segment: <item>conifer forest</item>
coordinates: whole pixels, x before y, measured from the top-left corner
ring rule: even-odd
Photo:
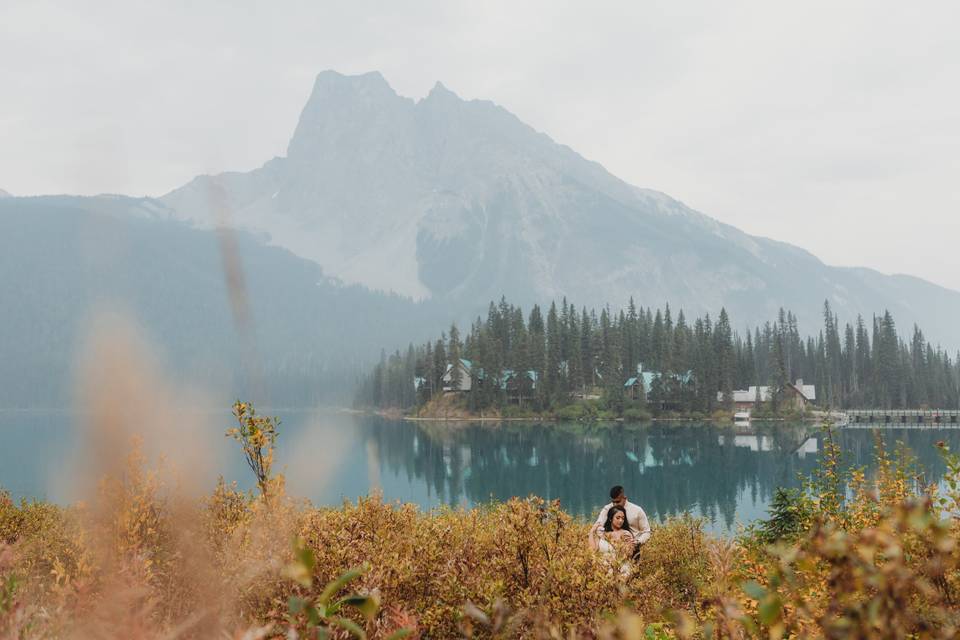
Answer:
[[[917,325],[904,335],[889,312],[843,324],[825,301],[822,326],[814,333],[802,333],[794,314],[781,308],[777,317],[761,326],[739,330],[723,308],[716,317],[687,318],[683,311],[637,306],[632,299],[625,310],[577,308],[565,299],[544,309],[535,305],[527,312],[504,299],[490,304],[486,319],[478,317],[464,334],[455,324],[435,340],[381,355],[380,362],[362,382],[356,401],[358,406],[409,409],[422,405],[446,388],[461,386],[463,376],[471,377],[466,403],[470,409],[480,410],[507,404],[511,377],[527,382],[527,406],[534,410],[548,410],[585,398],[600,397],[608,408],[622,412],[625,405],[640,404],[656,410],[709,413],[731,407],[733,390],[765,385],[771,388],[770,408],[776,411],[782,388],[798,380],[816,385],[819,408],[956,408],[960,402],[960,357],[928,341]],[[624,385],[636,378],[639,394]],[[450,366],[464,360],[466,366]]]

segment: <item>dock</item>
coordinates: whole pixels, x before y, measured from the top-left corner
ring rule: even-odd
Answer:
[[[881,425],[923,428],[960,428],[960,409],[862,409],[846,411],[845,428],[867,427]]]

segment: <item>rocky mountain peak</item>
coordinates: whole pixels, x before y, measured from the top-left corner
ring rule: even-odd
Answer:
[[[424,99],[424,101],[437,102],[461,102],[463,100],[439,81],[438,80]]]
[[[387,96],[396,96],[395,92],[379,71],[375,71],[354,75],[345,75],[332,70],[318,72],[307,107],[314,101],[338,97],[365,98],[369,99]]]
[[[308,155],[324,145],[360,132],[372,126],[381,126],[396,118],[399,113],[413,106],[413,101],[399,96],[378,71],[351,76],[328,70],[317,74],[311,94],[301,114],[298,124],[288,147],[288,157],[296,158]]]
[[[775,316],[780,306],[800,311],[802,320],[816,327],[823,300],[829,298],[839,314],[850,318],[886,307],[909,322],[918,316],[897,300],[911,299],[919,284],[892,297],[885,290],[893,281],[831,268],[796,247],[751,236],[694,211],[665,194],[632,186],[488,100],[463,100],[439,82],[419,101],[397,95],[379,72],[348,76],[326,70],[318,75],[290,143],[288,155],[251,172],[200,178],[164,197],[163,202],[179,217],[211,225],[209,185],[215,181],[225,195],[235,225],[270,236],[273,242],[320,264],[326,273],[343,281],[420,299],[439,298],[452,307],[506,297],[525,304],[563,296],[587,305],[620,304],[632,297],[647,304],[669,303],[690,313],[716,312],[722,307],[743,322],[761,322]]]

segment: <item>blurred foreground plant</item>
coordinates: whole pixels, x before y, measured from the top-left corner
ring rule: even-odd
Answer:
[[[320,594],[314,598],[291,596],[288,601],[288,620],[292,631],[308,633],[307,637],[322,639],[328,638],[333,627],[343,629],[355,638],[366,639],[366,633],[356,622],[342,614],[348,608],[355,609],[369,621],[377,615],[380,607],[378,598],[373,594],[353,594],[337,597],[338,593],[370,568],[366,564],[347,571],[326,585]],[[294,543],[294,560],[287,568],[287,576],[306,589],[313,587],[313,573],[316,566],[316,556],[301,537]],[[400,629],[390,634],[385,640],[398,640],[411,634],[409,629]]]
[[[11,547],[0,542],[0,638],[18,638],[24,636],[28,625],[28,613],[19,596],[20,579],[14,571],[15,556]]]

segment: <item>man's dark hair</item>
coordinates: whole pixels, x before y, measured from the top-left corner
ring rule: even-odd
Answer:
[[[624,493],[624,488],[620,485],[616,485],[611,488],[609,493],[611,500],[615,500]]]

